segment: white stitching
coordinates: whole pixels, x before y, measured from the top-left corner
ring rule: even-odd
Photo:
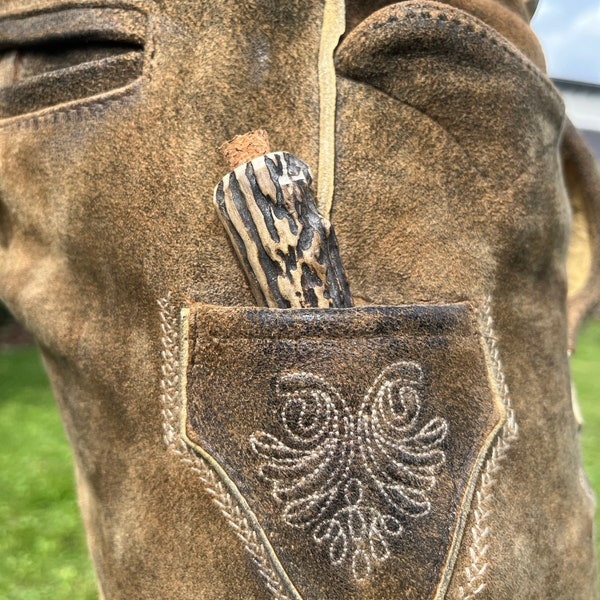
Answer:
[[[200,457],[190,451],[178,432],[181,408],[180,397],[178,320],[169,296],[159,300],[162,351],[161,356],[162,363],[161,396],[163,423],[163,439],[168,449],[178,455],[184,464],[197,474],[218,507],[245,546],[266,582],[266,586],[276,600],[290,600],[277,575],[260,540],[234,499],[211,467]],[[487,559],[489,547],[490,528],[487,521],[490,516],[494,479],[511,445],[518,438],[518,428],[495,337],[489,297],[481,314],[483,335],[490,354],[492,373],[500,391],[500,397],[505,407],[507,419],[487,461],[482,474],[480,486],[475,498],[474,524],[471,530],[472,542],[469,549],[470,565],[465,568],[466,585],[459,588],[459,600],[471,600],[481,593],[486,585],[484,578],[490,568]],[[378,561],[385,560],[388,555],[385,544],[378,549],[371,547],[371,553]],[[382,541],[374,535],[371,546]],[[330,528],[323,532],[323,538],[331,534]],[[371,565],[365,565],[367,576]],[[353,576],[360,574],[353,567]],[[369,538],[373,532],[369,528]],[[372,394],[372,388],[367,395]]]
[[[403,534],[404,528],[392,512],[415,518],[424,516],[430,512],[431,506],[427,493],[436,485],[436,476],[445,461],[445,452],[439,448],[449,431],[446,420],[436,417],[423,426],[418,423],[421,406],[419,391],[424,374],[417,363],[404,361],[393,364],[382,372],[365,395],[357,415],[353,415],[336,389],[320,377],[304,372],[286,374],[279,379],[277,392],[283,401],[279,416],[283,429],[282,440],[266,432],[257,432],[250,437],[250,446],[262,460],[260,475],[272,485],[272,496],[283,505],[283,519],[291,527],[310,530],[316,544],[326,543],[331,564],[338,567],[348,563],[354,580],[363,580],[371,573],[373,564],[383,562],[390,557],[389,540]]]
[[[491,298],[487,296],[486,301],[480,316],[483,336],[486,343],[491,360],[492,376],[495,380],[500,393],[500,398],[506,410],[506,421],[492,449],[491,455],[486,462],[481,478],[480,486],[475,498],[475,508],[473,512],[474,523],[471,529],[472,544],[469,548],[470,565],[465,568],[465,585],[459,587],[459,600],[471,600],[481,593],[486,587],[485,576],[489,570],[488,554],[491,529],[487,522],[492,510],[493,487],[495,482],[494,478],[498,473],[511,445],[518,437],[518,426],[503,368],[494,331],[494,325],[491,310]]]
[[[163,439],[168,450],[178,456],[182,462],[196,474],[203,483],[206,489],[241,541],[252,558],[275,600],[291,600],[271,562],[263,545],[235,500],[209,464],[189,449],[182,438],[179,429],[181,410],[181,401],[179,367],[179,339],[177,314],[171,303],[171,297],[169,293],[165,298],[158,300],[161,332],[161,392]]]

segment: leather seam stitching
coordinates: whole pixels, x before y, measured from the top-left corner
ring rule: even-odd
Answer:
[[[273,597],[277,600],[291,600],[270,561],[265,549],[235,500],[209,464],[190,449],[182,438],[179,429],[181,410],[181,378],[179,374],[179,345],[178,320],[169,294],[158,301],[161,332],[161,395],[163,440],[168,450],[173,453],[189,468],[197,475],[204,485],[205,489],[228,522],[252,558]]]
[[[512,43],[499,34],[489,25],[480,19],[459,9],[443,5],[436,2],[431,2],[429,7],[418,7],[406,6],[407,12],[405,16],[407,20],[415,19],[419,17],[431,22],[435,21],[462,26],[467,32],[489,42],[494,46],[499,47],[516,60],[540,82],[544,85],[557,101],[561,102],[560,97],[551,82],[546,79],[538,67]]]
[[[475,508],[473,512],[474,523],[470,531],[472,541],[468,551],[470,559],[469,565],[464,570],[465,585],[459,586],[459,600],[472,600],[486,588],[485,577],[490,568],[488,556],[490,535],[492,531],[488,521],[493,509],[491,504],[494,496],[494,487],[495,479],[512,444],[517,440],[519,431],[515,413],[510,396],[510,391],[506,380],[498,346],[491,309],[491,297],[488,296],[480,315],[482,334],[487,346],[491,361],[492,374],[498,387],[506,412],[506,421],[492,449],[481,476],[481,481],[475,497]]]
[[[92,97],[88,99],[77,100],[63,106],[45,108],[43,113],[39,111],[16,116],[0,121],[0,130],[15,129],[37,129],[51,121],[56,125],[61,119],[65,121],[80,120],[88,113],[92,113],[96,110],[101,110],[125,101],[135,94],[141,86],[140,77],[133,82],[119,89],[107,92],[111,96],[104,98]]]

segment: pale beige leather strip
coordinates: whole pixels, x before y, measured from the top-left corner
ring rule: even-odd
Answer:
[[[319,54],[319,100],[320,106],[319,141],[319,157],[317,183],[318,192],[317,197],[317,203],[318,209],[322,216],[329,220],[333,202],[334,184],[335,152],[336,84],[336,78],[334,62],[334,52],[345,29],[345,0],[325,0],[323,22]]]

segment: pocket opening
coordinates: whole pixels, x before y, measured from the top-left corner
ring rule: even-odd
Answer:
[[[94,8],[90,9],[67,9],[0,20],[0,118],[10,118],[120,89],[138,80],[143,74],[147,17],[135,9]]]

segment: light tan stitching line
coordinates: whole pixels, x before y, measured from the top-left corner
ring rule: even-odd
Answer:
[[[191,452],[179,433],[180,418],[181,414],[179,363],[179,339],[177,314],[171,303],[170,293],[164,298],[158,300],[161,331],[161,362],[161,397],[163,424],[163,440],[169,451],[175,453],[200,479],[218,507],[244,545],[265,580],[268,589],[276,600],[291,600],[270,561],[264,547],[260,542],[256,533],[231,495],[216,473],[202,458]]]
[[[518,437],[518,426],[503,368],[494,331],[494,325],[491,310],[491,298],[487,297],[484,307],[480,315],[483,336],[485,340],[490,358],[492,374],[498,388],[501,400],[505,407],[506,413],[506,420],[483,470],[480,486],[476,493],[473,517],[475,522],[471,530],[472,542],[469,549],[470,565],[465,568],[465,586],[459,586],[459,600],[471,600],[480,594],[486,587],[485,576],[489,569],[488,555],[491,530],[488,520],[492,510],[491,502],[493,497],[494,478],[498,473],[511,445]]]

